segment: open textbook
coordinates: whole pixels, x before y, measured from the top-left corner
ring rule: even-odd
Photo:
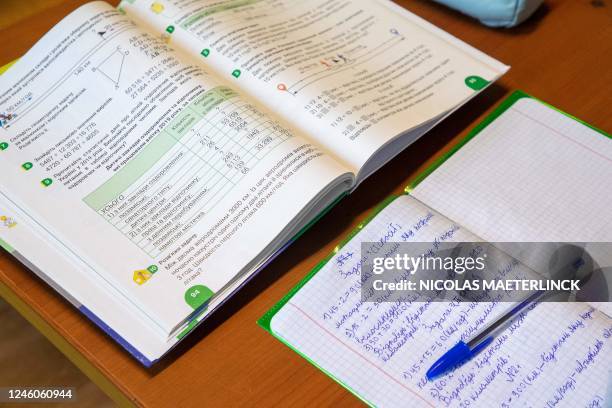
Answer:
[[[413,141],[504,73],[508,68],[388,1],[346,1],[326,0],[299,2],[273,0],[181,1],[128,0],[116,9],[103,2],[92,2],[71,13],[0,77],[0,210],[3,219],[0,234],[3,245],[39,273],[144,363],[151,364],[215,309],[322,212]]]
[[[612,142],[611,138],[518,91],[449,154],[417,178],[406,190],[408,194],[385,201],[356,232],[259,321],[262,326],[366,402],[376,406],[537,407],[585,407],[608,406],[612,400],[612,318],[587,303],[537,303],[524,312],[473,360],[442,377],[429,382],[425,374],[434,362],[459,340],[467,340],[509,307],[503,296],[492,302],[433,301],[405,294],[405,301],[384,301],[361,291],[363,266],[388,242],[424,242],[433,247],[442,242],[561,242],[612,243]],[[531,264],[532,259],[526,257],[499,267],[499,274]],[[590,252],[600,265],[612,266],[612,252]]]

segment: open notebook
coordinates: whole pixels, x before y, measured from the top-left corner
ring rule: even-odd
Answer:
[[[516,241],[611,242],[612,238],[612,140],[604,134],[518,91],[508,99],[455,149],[418,178],[407,190],[408,194],[387,200],[356,232],[260,320],[260,324],[275,336],[368,403],[379,406],[546,406],[604,406],[612,362],[612,319],[585,303],[541,303],[525,312],[486,349],[473,360],[446,376],[429,383],[424,375],[431,364],[460,339],[467,338],[508,306],[502,303],[385,303],[361,302],[360,268],[370,254],[361,252],[361,242],[421,241],[428,242],[453,230],[455,241],[474,241],[475,237],[493,242]],[[612,253],[594,253],[600,264],[612,265]]]

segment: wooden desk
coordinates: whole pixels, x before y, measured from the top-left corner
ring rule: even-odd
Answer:
[[[489,54],[512,66],[510,72],[491,88],[462,108],[364,183],[354,194],[344,200],[253,280],[235,297],[157,366],[150,370],[145,369],[40,280],[4,252],[0,250],[0,293],[118,403],[154,406],[312,405],[361,405],[357,399],[256,325],[255,321],[287,292],[358,223],[370,209],[390,194],[400,192],[410,179],[458,140],[502,98],[514,89],[522,89],[606,131],[612,130],[611,99],[612,69],[612,5],[596,0],[548,1],[547,5],[525,24],[515,29],[489,29],[468,18],[428,1],[398,1],[406,8]],[[83,0],[55,0],[47,3],[36,2],[40,10],[8,26],[5,21],[11,21],[5,12],[0,25],[0,61],[7,62],[25,53],[35,41]]]

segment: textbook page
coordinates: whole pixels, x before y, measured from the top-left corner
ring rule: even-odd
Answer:
[[[353,182],[352,175],[317,146],[293,132],[232,89],[216,81],[206,70],[183,60],[162,41],[139,29],[128,18],[104,2],[92,2],[78,9],[60,23],[7,72],[0,77],[2,125],[0,129],[0,193],[44,231],[50,243],[68,252],[85,266],[82,273],[114,288],[159,331],[168,334],[241,272],[304,211],[323,196],[348,189]]]
[[[47,240],[46,234],[28,222],[28,217],[17,208],[10,205],[0,195],[0,243],[9,253],[26,266],[108,334],[144,365],[149,366],[167,352],[178,339],[169,339],[149,323],[145,317],[131,306],[121,294],[108,285],[104,286],[82,274],[82,265],[76,264],[76,259],[68,253],[62,253]]]
[[[403,405],[413,407],[522,406],[586,406],[605,399],[609,368],[612,364],[612,323],[586,304],[540,303],[521,314],[513,324],[498,335],[489,346],[476,357],[453,372],[432,381],[427,380],[425,373],[433,363],[459,340],[470,337],[497,315],[507,310],[509,304],[502,302],[424,302],[420,301],[394,302],[362,302],[360,270],[365,258],[376,256],[376,250],[387,242],[433,242],[434,238],[456,241],[474,241],[476,235],[406,194],[396,199],[370,221],[291,297],[272,319],[270,325],[273,334],[369,404],[380,407]],[[373,242],[366,254],[361,252],[361,242]]]
[[[488,242],[563,242],[586,243],[585,249],[599,266],[609,268],[612,264],[612,254],[607,246],[596,243],[612,243],[612,212],[609,204],[612,200],[612,138],[607,137],[570,117],[532,98],[521,98],[413,189],[410,194],[473,231]],[[549,259],[524,258],[520,260],[538,270],[537,262],[548,263]],[[612,303],[597,305],[612,317]]]
[[[130,0],[121,2],[120,8],[143,26],[148,26],[178,49],[182,50],[204,66],[209,67],[219,76],[281,115],[320,145],[333,152],[357,174],[371,156],[398,135],[431,121],[437,121],[446,113],[467,100],[509,68],[474,49],[416,16],[385,0],[367,1],[316,0],[312,1],[266,0],[198,0],[194,1],[172,0]],[[392,157],[398,150],[386,152]],[[379,159],[380,165],[387,160]]]

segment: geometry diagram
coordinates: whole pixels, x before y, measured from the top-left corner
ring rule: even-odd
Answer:
[[[116,89],[118,90],[121,79],[122,71],[125,59],[125,58],[129,53],[128,51],[124,51],[119,47],[104,59],[96,66],[92,67],[92,71],[102,74],[103,76],[114,84]]]

